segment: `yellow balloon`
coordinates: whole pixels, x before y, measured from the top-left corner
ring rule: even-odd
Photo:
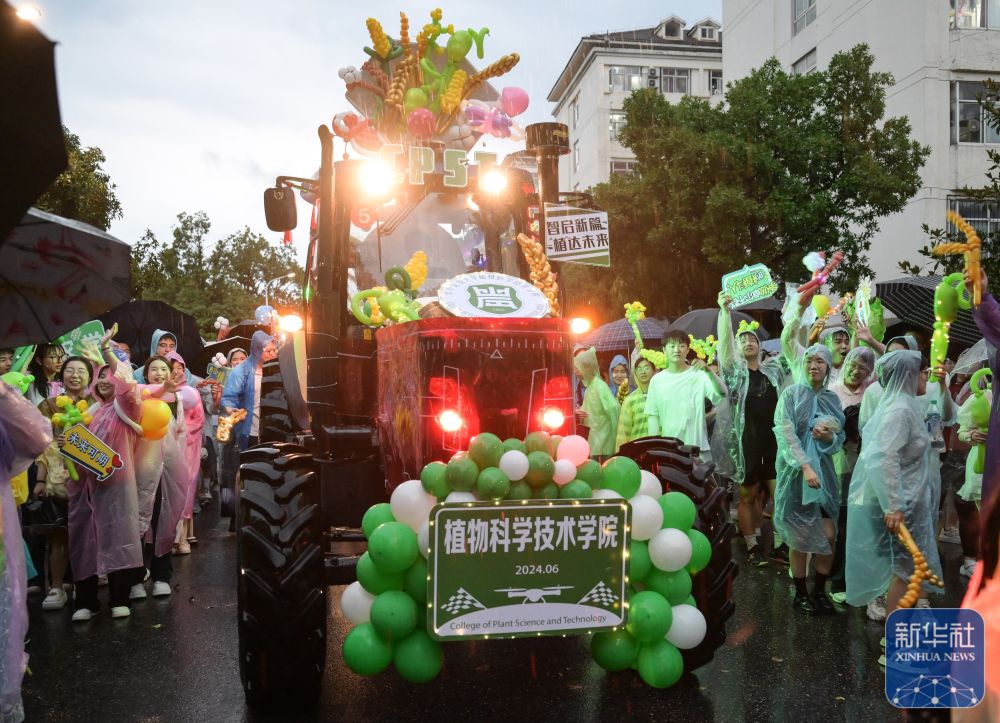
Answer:
[[[816,312],[818,318],[824,318],[830,309],[830,303],[829,298],[824,295],[817,294],[813,297],[811,302],[813,310]]]
[[[76,404],[76,408],[81,412],[85,412],[89,408],[89,404],[86,400],[80,399]]]
[[[142,402],[141,410],[140,423],[144,433],[144,438],[155,441],[165,436],[172,416],[169,406],[160,399],[147,399]]]

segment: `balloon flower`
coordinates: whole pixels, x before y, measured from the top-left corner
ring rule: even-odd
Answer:
[[[985,368],[975,372],[970,381],[970,387],[974,392],[974,399],[971,405],[971,414],[974,425],[982,430],[988,430],[991,408],[991,404],[984,391],[993,389],[988,381],[984,388],[980,388],[980,380],[988,377],[992,379],[991,369]],[[978,443],[976,447],[976,454],[973,471],[977,474],[983,474],[985,467],[985,443]]]
[[[59,395],[54,402],[61,411],[53,414],[51,420],[54,426],[58,428],[61,434],[76,424],[89,424],[92,418],[87,412],[89,405],[85,400],[80,400],[74,404],[70,397],[63,395]],[[72,480],[79,481],[79,476],[72,459],[64,459],[65,466]]]
[[[698,339],[689,333],[690,347],[695,353],[699,359],[705,360],[708,365],[714,362],[717,350],[718,342],[713,335],[709,335],[705,340]]]
[[[645,318],[646,307],[639,301],[635,301],[624,305],[626,319],[632,329],[636,343],[636,347],[641,350],[644,346],[638,326],[638,321]]]
[[[427,275],[427,255],[422,251],[416,251],[405,267],[391,267],[385,274],[386,286],[376,287],[356,293],[351,300],[351,308],[355,318],[362,323],[369,326],[381,326],[387,322],[400,323],[419,319],[418,306],[413,302]]]

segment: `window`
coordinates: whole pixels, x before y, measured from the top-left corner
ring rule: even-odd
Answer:
[[[975,143],[1000,144],[1000,133],[988,123],[989,116],[985,113],[978,99],[986,94],[986,90],[982,83],[974,81],[957,81],[952,84],[952,95],[951,122],[953,143]]]
[[[620,111],[611,111],[609,118],[609,127],[610,139],[613,141],[617,141],[619,135],[626,125],[626,118],[624,113]]]
[[[644,82],[645,69],[638,66],[609,66],[609,90],[629,92],[641,88]]]
[[[709,70],[709,91],[711,96],[722,95],[724,92],[723,76],[721,70]]]
[[[579,118],[579,108],[578,103],[579,95],[570,102],[569,113],[571,129],[576,129]]]
[[[661,37],[668,38],[681,38],[683,34],[683,26],[678,22],[674,20],[671,20],[663,26],[663,32]]]
[[[983,28],[1000,28],[1000,0],[950,0],[949,19],[950,28],[968,29]]]
[[[573,171],[578,172],[579,170],[580,160],[579,141],[575,141],[573,145]]]
[[[714,40],[715,36],[715,29],[711,27],[700,27],[700,39],[705,40]]]
[[[661,93],[667,93],[689,94],[690,85],[690,69],[670,68],[662,68],[660,72],[661,78]]]
[[[816,51],[814,48],[793,64],[792,69],[793,75],[803,75],[816,69]]]
[[[816,0],[792,0],[793,6],[793,35],[798,33],[813,22],[816,17]]]
[[[638,164],[636,160],[612,159],[610,163],[610,170],[611,174],[630,174],[636,172]]]
[[[949,211],[954,211],[967,220],[976,230],[984,242],[982,251],[984,256],[989,256],[988,250],[995,235],[1000,233],[1000,203],[993,201],[983,201],[958,197],[949,197],[947,201],[947,207]]]

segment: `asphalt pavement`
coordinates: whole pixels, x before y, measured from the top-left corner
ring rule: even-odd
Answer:
[[[729,624],[727,642],[711,662],[666,691],[648,688],[633,671],[607,674],[592,661],[585,638],[547,638],[511,641],[472,641],[445,645],[445,667],[438,679],[424,686],[409,685],[391,670],[373,678],[360,678],[345,668],[339,650],[348,626],[337,605],[342,587],[329,590],[329,634],[325,683],[319,706],[309,716],[268,716],[246,709],[237,663],[235,537],[211,507],[196,519],[199,541],[192,556],[176,557],[172,597],[135,602],[131,618],[112,620],[106,610],[87,623],[71,623],[70,610],[42,612],[41,597],[30,597],[30,671],[23,686],[27,721],[198,721],[345,720],[349,721],[470,720],[560,721],[649,720],[720,721],[862,721],[902,719],[883,697],[884,675],[877,663],[884,626],[867,620],[863,609],[844,609],[837,616],[809,618],[793,612],[786,566],[742,570],[735,584],[736,612]],[[953,606],[959,604],[966,582],[958,574],[961,555],[958,545],[941,544],[948,593],[934,605]]]

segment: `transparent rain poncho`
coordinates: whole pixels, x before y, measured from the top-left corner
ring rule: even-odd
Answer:
[[[935,529],[940,491],[940,464],[924,423],[924,408],[917,396],[922,359],[917,351],[902,350],[888,353],[877,362],[876,370],[884,388],[884,393],[871,419],[862,431],[863,445],[853,473],[848,500],[848,520],[846,544],[847,603],[860,606],[885,593],[893,576],[905,581],[913,573],[913,560],[900,541],[888,532],[883,518],[890,512],[903,511],[905,523],[934,573],[942,577],[935,536]],[[924,589],[941,591],[928,585]]]
[[[855,347],[848,352],[843,363],[839,379],[830,385],[830,389],[836,394],[840,400],[845,417],[845,441],[843,447],[834,457],[834,463],[842,484],[842,504],[846,504],[846,498],[852,472],[859,453],[860,443],[859,412],[865,391],[874,379],[875,352],[867,347]],[[854,368],[862,364],[869,372],[868,376],[862,380],[854,390],[849,389],[845,381],[852,378]]]
[[[826,345],[816,344],[806,349],[794,371],[795,383],[782,393],[775,412],[774,429],[778,445],[776,468],[777,475],[773,519],[774,525],[791,549],[818,554],[829,554],[833,552],[822,525],[823,516],[836,520],[840,503],[840,484],[834,467],[833,456],[842,446],[844,439],[844,417],[838,397],[828,389],[832,355]],[[806,374],[808,359],[819,355],[827,364],[827,375],[821,390],[815,391],[809,383]],[[812,488],[805,482],[802,467],[808,463],[819,478],[820,488]],[[826,425],[834,434],[829,443],[812,437],[812,431],[818,425]]]
[[[588,439],[592,456],[606,456],[615,454],[619,405],[609,386],[601,378],[598,372],[598,365],[595,348],[591,348],[576,355],[574,365],[586,388],[582,408],[587,415],[586,425],[590,429]]]

